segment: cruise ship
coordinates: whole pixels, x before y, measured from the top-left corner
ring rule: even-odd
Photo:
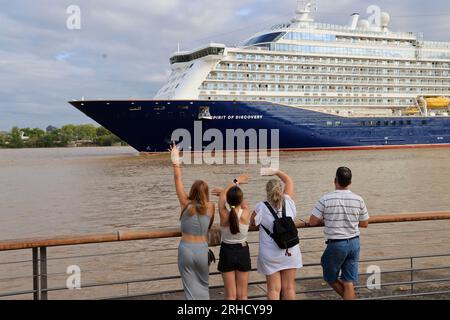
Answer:
[[[157,153],[166,151],[176,129],[185,129],[194,135],[195,124],[201,123],[202,130],[216,129],[225,135],[227,129],[258,130],[279,130],[278,150],[318,150],[428,147],[450,147],[450,125],[449,108],[450,86],[450,43],[424,41],[421,34],[394,32],[389,29],[390,15],[381,11],[378,25],[361,18],[358,13],[351,15],[348,25],[334,25],[315,22],[311,3],[301,1],[291,21],[273,26],[252,36],[239,46],[211,43],[191,51],[175,52],[170,58],[171,74],[167,82],[151,100],[85,100],[69,102],[75,107],[141,152]],[[199,147],[204,149],[208,142]]]

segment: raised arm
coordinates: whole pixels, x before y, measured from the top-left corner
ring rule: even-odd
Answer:
[[[219,209],[220,223],[223,226],[227,225],[229,216],[229,212],[227,206],[226,208],[227,201],[226,196],[229,190],[237,184],[244,184],[248,183],[249,179],[249,175],[243,174],[237,179],[237,183],[235,185],[234,183],[230,184],[224,189],[216,189],[212,192],[219,197],[218,205]]]
[[[181,209],[183,209],[188,205],[189,201],[188,196],[185,191],[182,180],[181,161],[179,155],[179,151],[175,143],[173,143],[169,150],[171,154],[171,158],[173,166],[174,179],[176,191],[180,205]]]
[[[284,193],[288,195],[289,197],[293,198],[294,194],[294,183],[290,176],[284,172],[280,170],[279,169],[276,175],[282,180],[285,185],[285,188]]]
[[[224,189],[220,192],[218,204],[220,221],[221,226],[225,226],[228,222],[229,213],[227,207],[226,208],[227,201],[226,196],[228,192],[235,184],[230,184]]]
[[[294,183],[290,176],[284,172],[280,170],[271,168],[265,168],[261,169],[261,175],[266,176],[274,176],[274,175],[278,176],[285,186],[284,193],[288,195],[289,197],[293,198],[294,194]]]

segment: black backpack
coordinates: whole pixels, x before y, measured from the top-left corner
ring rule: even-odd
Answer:
[[[265,227],[261,223],[261,225],[266,232],[276,243],[281,249],[286,249],[286,256],[291,256],[289,249],[299,244],[298,231],[292,218],[286,216],[286,209],[285,202],[283,202],[282,211],[282,217],[279,219],[278,215],[272,207],[268,202],[263,202],[267,207],[275,219],[273,226],[273,234]]]

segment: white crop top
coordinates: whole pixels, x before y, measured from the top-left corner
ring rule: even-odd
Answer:
[[[241,244],[247,241],[247,238],[249,227],[248,223],[247,225],[240,223],[239,222],[239,226],[240,232],[238,233],[233,235],[230,230],[229,226],[225,227],[221,227],[221,239],[223,243],[230,244]],[[242,207],[237,214],[238,218],[240,221],[243,211]]]

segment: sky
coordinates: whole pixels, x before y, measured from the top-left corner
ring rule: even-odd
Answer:
[[[211,42],[233,45],[239,44],[257,32],[278,23],[285,23],[294,17],[297,0],[227,0],[221,1],[199,0],[65,0],[0,0],[0,130],[9,130],[12,126],[44,128],[49,125],[60,126],[70,123],[94,123],[66,102],[73,99],[107,99],[152,98],[167,79],[170,71],[169,58],[179,45],[182,50],[191,50]],[[390,29],[396,31],[423,32],[426,40],[441,41],[450,41],[450,2],[446,0],[327,0],[318,0],[318,10],[315,14],[316,21],[337,24],[347,24],[351,13],[358,12],[365,18],[367,6],[375,4],[392,16]],[[66,11],[72,4],[80,7],[80,29],[73,30],[67,27],[67,20],[72,16]]]

